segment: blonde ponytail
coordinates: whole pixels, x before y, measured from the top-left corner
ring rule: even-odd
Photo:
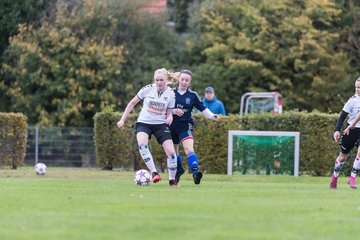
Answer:
[[[166,75],[168,82],[169,85],[175,85],[177,84],[180,73],[181,72],[173,72],[170,70],[164,69],[166,68],[160,68],[162,69],[157,69],[154,73],[154,77],[157,74],[161,74]]]

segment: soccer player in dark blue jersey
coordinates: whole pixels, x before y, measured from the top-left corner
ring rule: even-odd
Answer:
[[[188,165],[192,173],[195,184],[200,184],[202,173],[199,169],[199,161],[197,156],[194,151],[194,145],[193,128],[194,122],[191,114],[194,107],[200,111],[208,118],[216,121],[220,118],[217,114],[213,114],[201,101],[197,93],[189,88],[192,80],[192,72],[189,70],[181,70],[179,76],[177,86],[174,90],[176,102],[173,111],[174,116],[172,124],[170,126],[170,130],[177,154],[177,165],[178,163],[177,172],[175,178],[176,182],[179,182],[181,176],[185,171],[182,165],[182,159],[179,153],[179,145],[181,144],[187,156],[188,161]]]

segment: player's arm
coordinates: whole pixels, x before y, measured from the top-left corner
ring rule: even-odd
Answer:
[[[355,119],[343,132],[345,135],[348,135],[350,130],[354,128],[355,128],[356,124],[360,121],[360,112]]]
[[[167,108],[166,119],[165,118],[165,123],[169,125],[172,123],[173,119],[173,109],[171,108]]]
[[[194,107],[203,113],[205,117],[206,117],[212,120],[217,121],[219,120],[219,115],[217,114],[215,114],[208,109],[200,99],[200,98],[197,94],[197,96],[194,100]]]
[[[172,110],[172,114],[175,115],[179,116],[180,117],[184,115],[184,111],[180,108],[175,108],[173,109]]]
[[[219,115],[217,114],[215,114],[209,110],[209,109],[204,106],[203,102],[199,102],[194,106],[198,109],[203,113],[205,117],[208,117],[206,118],[216,121],[220,120],[219,119]]]
[[[206,117],[212,120],[217,121],[219,120],[219,115],[212,112],[206,107],[205,106],[203,102],[201,102],[199,98],[198,98],[194,105],[196,109],[200,110],[204,115]]]
[[[212,113],[208,108],[205,108],[202,112],[206,117],[212,120],[217,121],[219,120],[219,115],[217,114]]]
[[[117,123],[118,128],[121,128],[124,124],[126,119],[129,114],[137,104],[138,103],[142,100],[136,95],[127,105],[123,113],[121,118]]]
[[[172,123],[173,119],[173,116],[174,112],[173,114],[175,107],[175,94],[172,90],[172,96],[170,96],[169,103],[167,108],[166,115],[165,123],[169,125]]]
[[[347,112],[343,111],[342,112],[338,120],[336,125],[335,130],[333,137],[334,140],[337,141],[339,140],[340,136],[340,131],[343,124],[348,114]]]

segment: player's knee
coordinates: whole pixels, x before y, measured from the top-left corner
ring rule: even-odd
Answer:
[[[172,155],[176,155],[176,152],[172,141],[170,140],[166,140],[166,141],[162,143],[162,146],[165,152],[168,156]]]
[[[142,146],[147,146],[148,144],[148,140],[138,140],[137,142],[139,147]]]
[[[343,162],[346,160],[347,156],[347,154],[340,154],[337,159],[338,161]]]
[[[187,155],[192,154],[190,153],[194,153],[194,148],[192,147],[184,147],[184,151],[186,154]]]

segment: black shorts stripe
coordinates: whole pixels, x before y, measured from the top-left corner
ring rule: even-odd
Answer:
[[[347,154],[351,151],[354,146],[359,146],[360,140],[360,128],[355,128],[350,130],[349,135],[342,135],[340,143],[340,148],[342,153]]]

